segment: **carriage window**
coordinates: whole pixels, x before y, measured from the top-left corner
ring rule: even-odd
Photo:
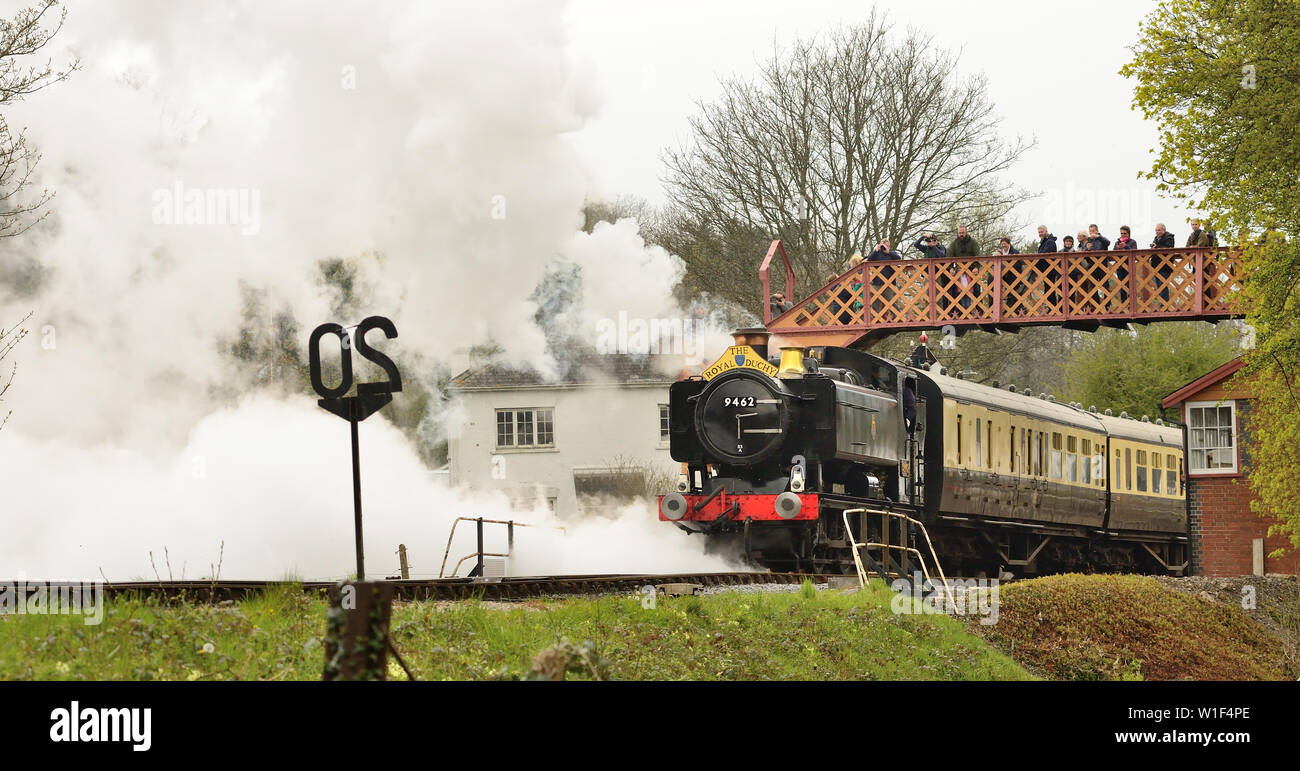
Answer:
[[[1148,452],[1143,450],[1136,450],[1136,472],[1137,490],[1143,492],[1147,492],[1147,478],[1148,474],[1147,465],[1147,460]]]
[[[1050,458],[1050,474],[1052,478],[1057,479],[1062,478],[1062,451],[1061,453],[1062,442],[1061,433],[1052,433],[1052,448]]]
[[[1157,468],[1153,468],[1151,472],[1151,479],[1152,493],[1161,494],[1162,490],[1162,474],[1161,470]]]
[[[962,452],[963,448],[962,443],[962,416],[959,412],[957,415],[956,435],[957,455],[957,463],[960,467],[962,463]]]
[[[1043,432],[1038,432],[1038,442],[1037,451],[1038,455],[1036,472],[1040,476],[1046,476],[1046,470],[1044,467],[1044,459],[1046,455],[1046,434]]]
[[[1133,489],[1132,452],[1131,448],[1125,448],[1124,453],[1124,471],[1125,489],[1129,490]]]
[[[1023,473],[1028,474],[1032,471],[1032,462],[1029,451],[1028,434],[1027,429],[1022,428],[1020,435],[1021,465]]]
[[[976,419],[975,424],[975,431],[974,466],[978,467],[983,456],[982,449],[982,437],[981,432],[982,422]]]
[[[1086,439],[1081,439],[1080,469],[1080,481],[1086,484],[1092,484],[1092,467],[1093,463],[1092,452],[1092,444],[1090,440]]]
[[[1009,469],[1010,473],[1015,473],[1017,468],[1016,455],[1016,429],[1013,424],[1010,428],[1010,448],[1009,446],[1010,454],[1010,467]]]
[[[987,421],[986,429],[987,443],[986,441],[987,451],[987,462],[986,466],[991,469],[994,467],[993,456],[993,447],[994,445],[992,420]]]

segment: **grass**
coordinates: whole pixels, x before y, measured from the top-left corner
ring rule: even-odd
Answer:
[[[560,651],[579,664],[568,667],[574,677],[637,680],[849,680],[860,679],[945,680],[1030,679],[1028,672],[949,617],[930,615],[894,615],[890,609],[891,591],[875,582],[862,593],[817,592],[809,584],[796,593],[725,593],[704,597],[658,598],[653,608],[644,608],[639,597],[537,601],[507,606],[501,603],[399,603],[394,610],[391,638],[419,679],[513,679],[528,676],[535,659],[545,668],[544,650]],[[318,680],[324,660],[320,637],[325,627],[325,603],[288,585],[232,605],[164,604],[128,599],[111,601],[101,626],[83,626],[76,616],[0,616],[0,679]]]
[[[1162,587],[1155,579],[1140,576],[1067,574],[1017,582],[1001,587],[999,619],[995,626],[972,628],[1031,669],[1054,679],[1078,680],[1175,679],[1220,680],[1294,680],[1300,673],[1286,658],[1276,637],[1250,619],[1241,609]]]

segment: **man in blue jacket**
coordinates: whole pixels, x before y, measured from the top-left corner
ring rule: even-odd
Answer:
[[[1037,228],[1039,243],[1037,253],[1053,253],[1057,251],[1056,237],[1052,234],[1050,234],[1045,226],[1041,225]]]
[[[1095,224],[1089,225],[1088,251],[1108,251],[1111,243],[1109,239],[1099,233],[1099,227]]]

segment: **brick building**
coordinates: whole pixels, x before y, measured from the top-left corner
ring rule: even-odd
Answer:
[[[1267,537],[1269,522],[1251,511],[1248,477],[1251,463],[1250,446],[1251,396],[1248,383],[1232,377],[1244,366],[1239,357],[1210,372],[1163,398],[1161,406],[1178,412],[1176,419],[1186,424],[1185,447],[1189,515],[1190,571],[1194,575],[1231,576],[1270,573],[1300,574],[1300,554],[1293,550],[1281,559],[1268,557],[1270,551],[1287,545],[1285,537]]]

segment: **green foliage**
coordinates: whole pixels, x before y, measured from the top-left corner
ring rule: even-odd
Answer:
[[[1066,401],[1079,401],[1086,407],[1095,405],[1100,412],[1110,407],[1116,415],[1125,410],[1134,419],[1147,414],[1154,419],[1160,415],[1160,401],[1165,396],[1240,354],[1240,335],[1236,324],[1211,325],[1201,322],[1164,322],[1138,328],[1133,332],[1103,328],[1085,337],[1081,346],[1065,363]]]
[[[1016,385],[1018,389],[1028,388],[1035,394],[1046,392],[1060,396],[1063,391],[1065,363],[1089,334],[1050,326],[1024,327],[1015,334],[998,334],[974,330],[954,337],[952,349],[941,346],[944,336],[941,329],[928,330],[930,348],[938,360],[951,374],[963,372],[973,381],[983,384]],[[914,332],[890,336],[871,349],[873,353],[904,361],[918,343],[919,335]]]
[[[1225,680],[1295,679],[1295,661],[1288,661],[1280,640],[1250,619],[1242,609],[1162,587],[1154,578],[1138,576],[1066,574],[1013,583],[1002,587],[998,623],[978,630],[1025,665],[1043,671],[1055,679],[1086,680],[1178,679]]]
[[[639,596],[518,602],[409,602],[394,605],[390,638],[417,679],[560,679],[689,680],[890,679],[965,680],[1032,679],[1026,671],[967,630],[962,622],[940,615],[894,615],[889,606],[894,593],[877,581],[861,592],[757,593],[726,592],[703,597],[660,597],[653,608],[643,607]],[[79,616],[0,615],[0,679],[319,680],[325,663],[322,639],[328,622],[325,600],[308,597],[291,586],[230,605],[172,603],[119,599],[111,601],[103,625],[83,626]],[[402,678],[390,668],[390,679]]]
[[[1161,142],[1148,178],[1159,180],[1160,188],[1207,211],[1221,234],[1234,234],[1245,264],[1248,319],[1257,331],[1257,350],[1247,358],[1247,376],[1255,376],[1255,461],[1250,475],[1258,513],[1283,520],[1279,528],[1300,548],[1300,486],[1293,485],[1295,426],[1300,423],[1300,402],[1293,393],[1293,379],[1300,368],[1300,300],[1294,293],[1300,278],[1300,247],[1293,238],[1300,229],[1300,85],[1300,0],[1166,0],[1144,21],[1132,59],[1120,72],[1136,80],[1135,105],[1158,124]]]

